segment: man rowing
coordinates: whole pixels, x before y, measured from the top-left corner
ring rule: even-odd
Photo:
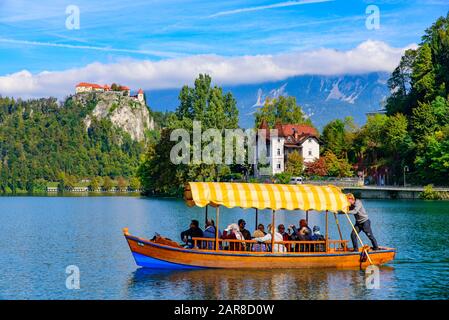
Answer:
[[[367,236],[372,244],[372,250],[379,250],[377,242],[372,232],[371,226],[371,222],[362,203],[361,199],[356,199],[352,192],[346,195],[350,205],[349,209],[350,209],[348,213],[354,215],[356,222],[354,227],[358,234],[362,230]],[[351,234],[351,238],[354,250],[354,251],[358,251],[357,235],[353,229]]]

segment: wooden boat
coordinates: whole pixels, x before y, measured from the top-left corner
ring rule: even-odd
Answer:
[[[353,228],[352,222],[347,214],[349,205],[345,195],[336,186],[292,185],[237,183],[215,183],[191,182],[186,185],[185,194],[185,200],[189,206],[197,205],[201,207],[212,206],[216,208],[216,224],[219,228],[219,206],[264,209],[272,209],[272,225],[275,225],[276,210],[305,210],[308,215],[308,210],[324,211],[326,216],[326,235],[324,241],[274,241],[274,235],[267,247],[271,248],[269,252],[253,251],[258,241],[250,240],[238,240],[220,239],[217,233],[215,238],[194,238],[194,249],[188,249],[171,240],[158,236],[150,240],[131,235],[125,227],[123,231],[137,265],[142,267],[178,269],[191,268],[326,268],[352,268],[357,267],[364,268],[371,264],[376,265],[381,265],[393,260],[396,252],[394,248],[383,247],[375,251],[370,250],[368,246],[364,246],[360,238],[362,248],[355,252],[348,248],[348,240],[342,240],[340,231],[340,240],[329,239],[328,232],[328,212],[333,212],[338,226],[337,212],[344,213]],[[271,250],[278,245],[286,246],[287,252],[278,252]]]

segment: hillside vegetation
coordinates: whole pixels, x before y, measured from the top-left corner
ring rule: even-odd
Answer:
[[[94,95],[82,104],[71,96],[61,105],[54,98],[24,101],[0,97],[0,193],[18,192],[25,191],[31,192],[42,191],[46,188],[47,181],[76,180],[86,177],[105,176],[115,177],[120,176],[133,177],[139,164],[141,155],[145,148],[145,141],[134,141],[129,134],[113,124],[108,117],[98,119],[91,116],[89,128],[85,126],[84,121],[97,105],[97,99]]]

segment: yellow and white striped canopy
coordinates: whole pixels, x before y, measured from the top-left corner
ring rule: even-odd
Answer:
[[[330,185],[326,186],[306,185],[267,184],[245,183],[194,182],[189,182],[186,186],[184,196],[186,201],[189,206],[195,206],[203,207],[207,205],[217,206],[251,208],[280,210],[278,209],[293,210],[311,210],[324,211],[328,210],[334,212],[340,211],[347,212],[349,204],[345,195],[338,187]]]

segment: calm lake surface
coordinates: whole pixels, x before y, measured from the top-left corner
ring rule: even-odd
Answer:
[[[186,207],[182,200],[129,197],[0,197],[0,299],[248,299],[449,299],[449,202],[409,201],[364,201],[372,222],[373,231],[380,244],[396,247],[398,251],[395,261],[380,269],[380,289],[366,289],[363,271],[355,270],[316,269],[312,270],[266,270],[258,271],[224,270],[158,271],[141,269],[136,266],[122,233],[122,227],[129,227],[131,234],[151,238],[156,232],[179,241],[179,233],[186,228],[193,217],[204,222],[204,209]],[[252,231],[254,224],[254,210],[223,208],[220,217],[220,228],[242,217],[247,220],[247,228]],[[70,290],[66,288],[66,268],[70,265],[76,265],[80,271],[80,290]],[[304,212],[281,212],[278,216],[276,223],[297,224],[299,219],[304,217]],[[324,231],[324,214],[309,213],[310,226],[319,225]],[[350,229],[344,216],[339,216],[345,238],[349,239]],[[267,225],[270,221],[270,211],[264,211],[259,214],[259,222]],[[329,215],[331,237],[337,239],[338,235],[333,216]],[[209,216],[214,215],[214,209],[209,209]],[[362,240],[368,240],[362,233]]]

